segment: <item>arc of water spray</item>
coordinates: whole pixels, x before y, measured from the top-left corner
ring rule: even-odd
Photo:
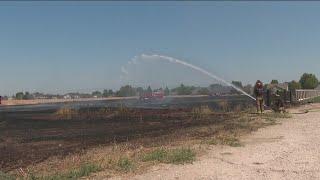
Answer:
[[[148,59],[153,59],[157,58],[158,59],[162,59],[167,61],[171,63],[174,63],[183,65],[190,68],[198,71],[210,77],[227,85],[232,87],[238,91],[254,100],[256,100],[255,98],[241,89],[237,87],[231,83],[209,72],[199,67],[181,60],[171,57],[160,55],[155,55],[157,54],[151,55],[142,54],[141,57],[141,58]]]

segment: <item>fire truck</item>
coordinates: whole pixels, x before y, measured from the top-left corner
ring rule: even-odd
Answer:
[[[159,90],[160,91],[152,92],[146,92],[141,94],[139,99],[142,101],[149,101],[158,100],[162,100],[164,97],[164,92]]]

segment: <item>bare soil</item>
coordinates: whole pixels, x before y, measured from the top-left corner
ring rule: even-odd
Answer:
[[[320,179],[320,153],[319,149],[320,143],[320,104],[312,104],[290,110],[293,116],[291,119],[282,119],[281,124],[260,129],[252,134],[246,136],[242,138],[243,147],[217,146],[212,146],[208,152],[208,154],[201,157],[195,163],[188,165],[160,165],[152,168],[149,172],[129,178],[132,179],[209,179],[287,179]],[[128,177],[118,177],[114,179],[128,179]]]

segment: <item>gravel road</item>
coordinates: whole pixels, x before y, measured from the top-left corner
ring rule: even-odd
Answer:
[[[144,174],[129,178],[132,179],[140,179],[144,180],[157,179],[190,179],[194,180],[225,179],[250,179],[254,180],[259,179],[320,179],[320,105],[318,104],[304,106],[290,111],[294,113],[292,118],[281,120],[281,124],[260,129],[256,132],[242,138],[243,147],[212,146],[208,153],[200,158],[192,164],[184,165],[162,165],[156,166]],[[305,109],[312,109],[307,113],[298,113]]]

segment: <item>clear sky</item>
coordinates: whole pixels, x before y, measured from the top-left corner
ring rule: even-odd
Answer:
[[[283,81],[298,80],[303,72],[315,73],[319,78],[320,74],[320,2],[145,2],[22,2],[0,2],[0,60],[1,64],[0,79],[0,94],[12,94],[18,91],[38,91],[49,92],[88,91],[95,89],[109,88],[116,89],[124,83],[120,79],[122,66],[135,56],[143,53],[150,54],[157,54],[175,57],[199,66],[230,81],[239,80],[245,83],[254,83],[257,78],[268,82],[272,79]],[[184,76],[181,80],[191,78],[195,72],[184,70]],[[173,70],[164,68],[164,72]],[[153,72],[148,71],[146,76]]]

